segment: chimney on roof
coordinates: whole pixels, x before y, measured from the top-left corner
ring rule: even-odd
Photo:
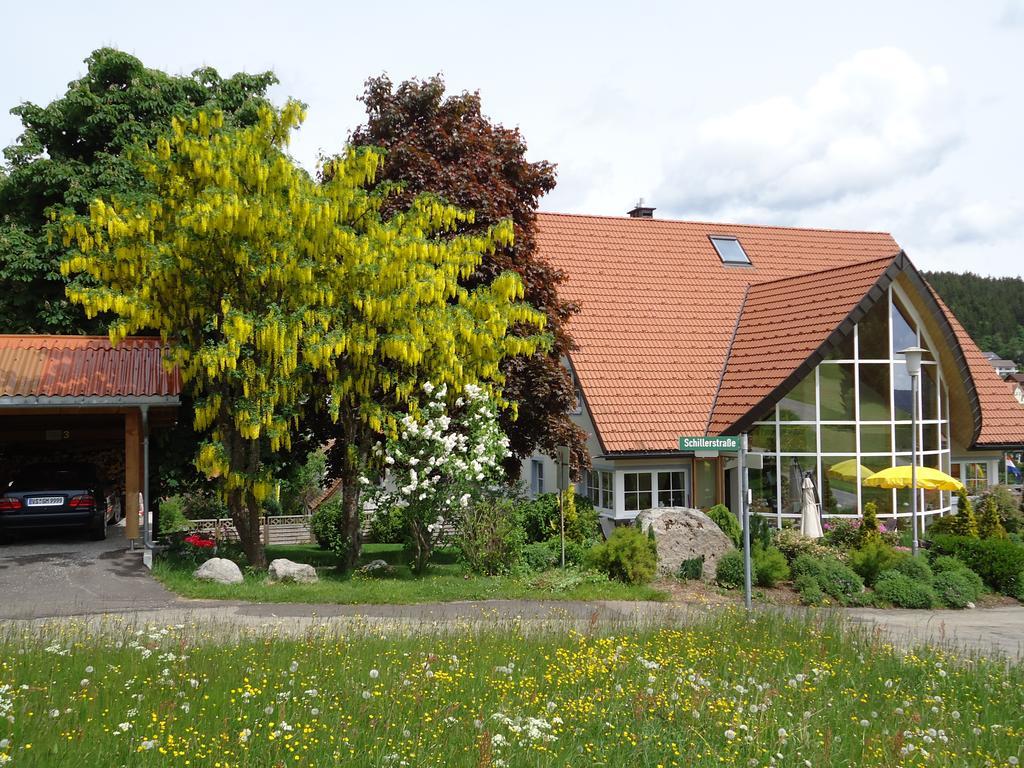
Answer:
[[[643,198],[640,198],[634,207],[634,208],[627,212],[631,218],[652,219],[655,208],[651,207],[645,206]]]

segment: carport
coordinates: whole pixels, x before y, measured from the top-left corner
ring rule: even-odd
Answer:
[[[0,335],[0,482],[5,483],[21,466],[34,462],[85,461],[96,465],[115,496],[120,498],[126,521],[126,537],[134,542],[140,538],[139,517],[140,494],[149,510],[149,430],[174,422],[179,403],[180,379],[177,370],[166,371],[162,359],[163,349],[159,338],[132,337],[114,347],[107,337],[24,335]]]

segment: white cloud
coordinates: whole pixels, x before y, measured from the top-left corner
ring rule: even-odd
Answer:
[[[819,78],[801,97],[776,96],[700,122],[677,161],[670,163],[657,198],[681,214],[721,215],[725,211],[761,212],[761,218],[773,219],[794,212],[882,189],[896,180],[922,176],[936,168],[960,139],[962,130],[955,117],[954,102],[944,69],[924,66],[900,48],[882,48],[859,52]]]

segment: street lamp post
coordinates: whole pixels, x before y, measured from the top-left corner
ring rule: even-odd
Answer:
[[[913,527],[912,550],[912,556],[918,555],[919,541],[917,471],[918,437],[918,385],[921,368],[922,355],[928,350],[918,346],[903,349],[899,353],[905,357],[907,371],[912,378],[912,463],[911,467],[912,495],[912,523]]]

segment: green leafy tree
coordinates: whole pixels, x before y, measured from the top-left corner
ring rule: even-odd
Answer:
[[[253,125],[269,87],[278,81],[272,73],[238,74],[224,79],[212,68],[200,68],[185,77],[146,68],[135,56],[104,47],[93,52],[86,60],[87,74],[70,84],[65,95],[44,107],[25,102],[10,111],[22,121],[23,131],[14,144],[5,149],[6,173],[0,171],[0,333],[76,333],[105,331],[106,314],[87,318],[82,309],[67,299],[60,264],[68,251],[48,216],[52,210],[71,210],[85,215],[95,197],[125,199],[145,195],[149,183],[126,152],[137,143],[151,143],[170,130],[171,117],[187,117],[201,110],[221,110],[227,124]]]
[[[966,491],[962,488],[957,491],[958,503],[958,510],[951,527],[952,533],[959,536],[978,537],[978,527],[974,511],[973,505],[967,495]]]
[[[110,334],[114,343],[140,329],[156,329],[168,345],[168,363],[178,366],[195,402],[195,429],[210,433],[197,454],[197,467],[219,480],[249,563],[264,568],[267,561],[258,535],[261,504],[276,486],[267,456],[287,448],[309,409],[324,407],[352,433],[349,445],[370,446],[373,437],[396,427],[396,410],[415,399],[421,381],[432,379],[457,388],[479,380],[496,381],[502,356],[530,350],[539,339],[506,336],[510,326],[540,322],[536,312],[517,301],[523,290],[515,275],[503,275],[471,292],[457,287],[458,276],[471,273],[484,253],[512,237],[508,223],[471,237],[439,238],[468,216],[429,197],[416,198],[407,209],[386,218],[381,215],[386,190],[369,191],[382,157],[373,150],[353,150],[331,163],[330,182],[317,183],[284,152],[290,131],[302,121],[302,107],[291,101],[279,112],[265,107],[252,127],[231,128],[220,111],[173,122],[171,135],[131,153],[150,190],[144,195],[94,200],[87,217],[67,213],[62,220],[69,256],[61,265],[66,275],[85,273],[91,281],[71,286],[67,295],[89,313],[113,312]],[[341,536],[357,544],[358,515],[345,505]]]
[[[570,445],[574,467],[589,466],[585,435],[568,417],[575,400],[574,386],[560,359],[574,347],[566,323],[579,307],[559,297],[558,288],[565,276],[540,257],[536,247],[536,210],[541,197],[555,187],[555,167],[548,162],[527,160],[527,146],[519,130],[494,123],[482,113],[480,93],[445,94],[445,83],[440,76],[394,84],[386,75],[367,80],[363,98],[368,120],[351,135],[353,144],[384,147],[388,156],[380,180],[402,186],[390,203],[399,209],[421,192],[435,193],[453,205],[475,212],[474,220],[461,223],[458,232],[481,232],[507,218],[514,226],[515,240],[487,254],[475,270],[460,281],[466,288],[488,283],[503,272],[513,271],[522,279],[526,302],[545,313],[553,344],[531,353],[511,356],[502,363],[504,397],[514,405],[500,414],[502,428],[510,438],[510,455],[504,467],[511,478],[518,479],[520,460],[538,449],[552,455],[557,445]]]

